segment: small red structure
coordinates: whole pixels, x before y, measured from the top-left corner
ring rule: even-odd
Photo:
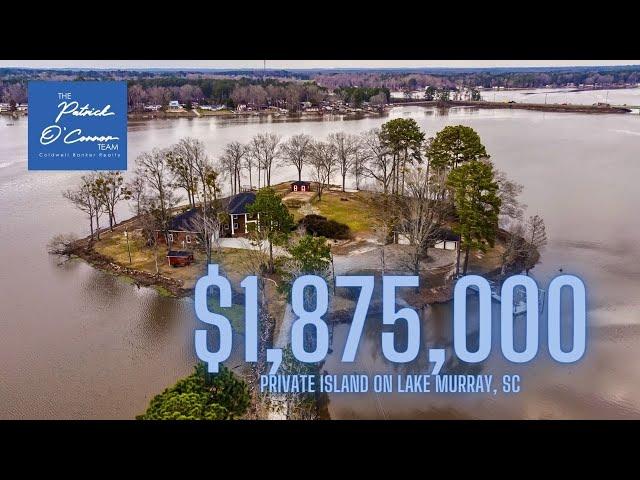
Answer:
[[[186,251],[180,251],[172,250],[168,252],[167,257],[169,265],[176,267],[188,266],[194,261],[194,257],[192,252]]]
[[[294,192],[307,192],[311,191],[311,186],[310,182],[304,181],[296,181],[291,183],[291,191]]]

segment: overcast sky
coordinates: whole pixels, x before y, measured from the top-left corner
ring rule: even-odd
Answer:
[[[640,64],[640,60],[449,60],[316,60],[266,60],[266,68],[275,69],[341,68],[410,68],[449,67],[462,68],[556,66],[587,66],[636,65]],[[0,67],[64,68],[91,68],[124,69],[149,68],[180,68],[184,69],[195,68],[248,69],[256,69],[263,68],[263,60],[0,60]]]

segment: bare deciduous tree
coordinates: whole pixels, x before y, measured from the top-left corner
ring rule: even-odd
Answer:
[[[138,156],[136,160],[136,175],[141,178],[150,191],[150,200],[157,200],[161,222],[161,229],[165,230],[169,217],[169,211],[176,201],[173,193],[171,181],[171,173],[167,161],[168,150],[161,150],[156,148],[149,152],[145,152]]]
[[[313,170],[312,178],[317,183],[318,193],[318,200],[321,201],[323,192],[329,185],[331,177],[336,165],[337,159],[334,146],[326,142],[315,142],[313,145],[310,159]]]
[[[344,133],[343,131],[329,135],[329,143],[333,146],[336,155],[338,168],[342,179],[342,191],[345,191],[346,176],[351,171],[358,146],[358,140],[356,136]]]
[[[532,267],[538,262],[540,257],[539,252],[546,246],[547,242],[546,228],[543,219],[538,215],[530,216],[527,222],[525,234],[526,250],[525,267],[525,271],[527,275]]]
[[[243,167],[243,160],[247,154],[247,147],[239,142],[235,141],[226,145],[224,153],[221,158],[220,161],[223,168],[224,175],[229,179],[231,188],[229,192],[233,195],[237,194],[240,190],[241,176],[241,170]]]
[[[298,180],[301,181],[301,175],[303,166],[305,165],[311,153],[313,139],[311,137],[305,134],[299,134],[291,137],[282,145],[282,159],[280,165],[285,166],[292,166],[296,168],[298,173]]]
[[[204,246],[207,257],[207,263],[211,263],[213,249],[219,249],[219,239],[221,224],[218,215],[210,215],[206,216],[198,213],[194,218],[190,220],[189,225],[190,230],[198,233],[199,239]]]
[[[395,169],[393,159],[391,152],[386,144],[380,137],[380,131],[376,128],[362,134],[363,152],[367,160],[363,165],[363,170],[365,175],[371,177],[379,183],[385,195],[389,193],[392,184]]]
[[[250,153],[256,160],[258,167],[258,185],[260,188],[260,172],[263,168],[265,172],[265,182],[266,186],[271,186],[271,173],[273,162],[278,156],[280,152],[280,136],[272,133],[266,133],[264,134],[258,134],[252,138],[249,145]]]
[[[140,215],[142,210],[141,210],[146,190],[146,186],[143,177],[137,176],[128,184],[127,188],[131,194],[130,198],[134,201],[134,211],[136,216]]]
[[[81,185],[76,189],[63,192],[63,197],[71,202],[79,210],[87,214],[90,222],[90,237],[93,242],[95,236],[99,241],[99,218],[102,212],[103,208],[100,197],[96,192],[94,185],[95,174],[81,177]],[[95,221],[95,229],[94,226],[94,219]]]
[[[175,187],[184,189],[187,193],[188,202],[191,207],[195,207],[195,198],[198,187],[198,177],[195,164],[197,149],[194,145],[195,139],[189,138],[181,139],[181,140],[167,152],[167,164],[173,176],[173,181]]]
[[[428,248],[436,242],[443,225],[444,216],[446,209],[444,203],[437,200],[441,191],[446,188],[444,178],[437,176],[429,175],[428,169],[418,168],[408,172],[405,178],[405,195],[396,197],[398,221],[397,227],[398,233],[404,236],[409,244],[407,251],[407,265],[415,275],[420,275],[421,260],[427,257]]]
[[[115,213],[116,205],[122,200],[128,200],[132,193],[124,183],[124,179],[120,171],[113,171],[111,172],[101,172],[96,175],[93,181],[93,186],[95,195],[99,196],[100,201],[109,217],[109,222],[110,230],[113,231],[113,227],[117,224]]]
[[[506,173],[496,169],[494,172],[494,178],[498,185],[498,195],[501,200],[500,215],[500,225],[507,228],[511,222],[518,222],[522,220],[526,205],[522,204],[518,198],[524,189],[523,185],[517,183],[507,178]]]

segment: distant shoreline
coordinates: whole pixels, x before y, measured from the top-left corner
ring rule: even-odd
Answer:
[[[629,113],[633,110],[629,108],[602,105],[602,106],[570,104],[546,104],[528,103],[512,102],[466,101],[418,101],[399,99],[393,99],[391,103],[395,106],[409,106],[413,105],[418,106],[428,106],[445,108],[458,107],[474,107],[488,109],[515,109],[572,113],[603,114],[618,114]]]

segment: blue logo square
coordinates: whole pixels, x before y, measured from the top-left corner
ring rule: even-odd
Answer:
[[[28,170],[127,170],[127,82],[73,81],[69,82],[30,81],[28,85]]]

